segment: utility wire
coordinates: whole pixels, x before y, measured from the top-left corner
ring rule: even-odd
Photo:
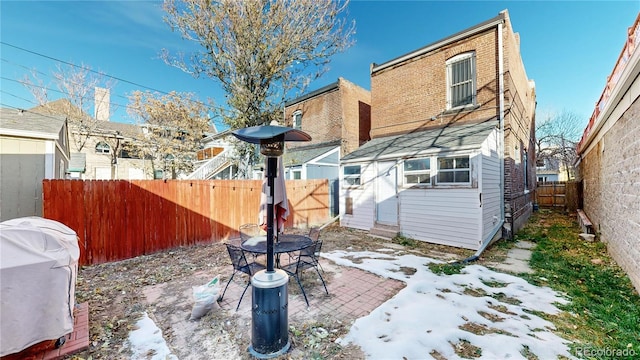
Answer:
[[[34,101],[22,97],[11,93],[4,90],[0,89],[0,93],[3,93],[18,99],[24,101],[28,102],[37,106],[37,104],[33,102]]]
[[[0,80],[1,79],[8,81],[15,82],[27,87],[31,87],[38,88],[58,93],[69,96],[77,96],[61,90],[43,86],[31,84],[25,81],[18,80],[9,78],[2,76],[0,76]],[[117,103],[113,102],[108,102],[108,104],[118,107],[122,107],[126,108],[130,106]],[[78,98],[84,100],[90,100],[88,101],[94,100],[94,96],[82,96]],[[105,103],[102,100],[101,103]]]
[[[39,115],[40,116],[52,119],[59,121],[59,117],[55,117],[54,115],[42,113],[20,108],[10,105],[0,102],[0,106],[7,108],[9,108],[22,112],[30,113]],[[64,115],[60,115],[58,116],[67,117]]]
[[[4,58],[0,57],[0,61],[4,62],[17,67],[22,68],[33,73],[36,73],[45,77],[50,78],[52,76],[36,69],[29,68],[23,65],[16,63]],[[47,87],[34,84],[24,81],[21,83],[26,87],[42,88],[44,89],[56,91],[57,90],[47,88]],[[81,86],[86,86],[86,84],[81,83],[67,79],[65,80],[74,85]],[[117,93],[112,93],[116,97],[124,99],[128,101],[130,99],[126,97]],[[19,80],[7,79],[14,82]]]
[[[156,89],[140,84],[118,77],[114,76],[88,68],[84,67],[59,59],[30,50],[14,45],[1,41],[0,40],[0,44],[8,46],[28,53],[42,57],[61,63],[77,68],[80,68],[99,75],[104,76],[126,83],[147,89],[161,93],[165,94],[169,94],[161,90]]]
[[[25,52],[38,56],[76,68],[82,69],[96,74],[117,80],[122,82],[166,95],[170,95],[168,92],[157,89],[150,87],[131,81],[115,76],[111,75],[101,72],[85,67],[81,66],[59,59],[40,53],[20,47],[0,40],[0,44]],[[200,101],[190,100],[205,107],[215,111],[218,110],[225,110],[220,107],[211,106]]]

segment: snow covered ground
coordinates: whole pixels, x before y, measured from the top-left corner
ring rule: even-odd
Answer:
[[[460,274],[450,275],[434,274],[427,265],[443,261],[409,254],[395,255],[392,249],[380,249],[375,252],[332,251],[321,256],[343,266],[356,267],[384,277],[396,279],[406,283],[406,287],[367,316],[357,319],[348,333],[337,342],[342,345],[352,343],[360,347],[368,357],[376,359],[423,359],[435,354],[447,359],[461,359],[454,349],[463,342],[479,349],[480,359],[526,359],[525,354],[532,354],[541,359],[562,357],[573,358],[569,352],[568,341],[552,333],[553,324],[536,315],[541,312],[553,314],[560,312],[554,304],[567,302],[561,296],[549,288],[535,286],[518,277],[494,271],[479,265],[469,265],[463,268]],[[133,359],[177,359],[163,339],[161,331],[145,313],[129,336],[128,344],[133,354]],[[234,347],[233,340],[228,339],[227,347]]]
[[[465,266],[460,274],[450,275],[434,274],[428,267],[429,263],[443,263],[438,260],[412,255],[390,255],[388,249],[380,249],[381,252],[356,252],[336,251],[321,254],[341,266],[353,266],[382,276],[399,280],[408,284],[399,293],[366,316],[358,319],[352,326],[349,333],[337,341],[342,345],[352,343],[358,345],[370,358],[389,359],[412,359],[425,358],[436,352],[448,359],[459,359],[453,348],[463,340],[480,349],[481,357],[487,359],[525,358],[524,354],[534,354],[541,359],[557,358],[561,355],[573,359],[568,348],[568,341],[552,333],[553,324],[535,315],[536,311],[551,314],[560,312],[553,304],[567,302],[550,288],[535,286],[518,277],[494,271],[479,265]],[[470,332],[462,328],[482,330]],[[416,269],[412,275],[408,269]]]

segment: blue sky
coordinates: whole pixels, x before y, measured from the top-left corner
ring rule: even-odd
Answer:
[[[348,16],[356,22],[355,45],[332,59],[330,71],[310,85],[309,91],[322,87],[342,77],[370,90],[369,68],[371,63],[382,63],[441,39],[498,15],[501,10],[508,9],[514,30],[520,34],[522,55],[528,77],[536,82],[539,115],[564,110],[573,112],[587,122],[623,47],[627,31],[640,11],[640,1],[351,1]],[[50,74],[55,71],[59,60],[75,64],[82,64],[119,79],[112,91],[111,103],[120,105],[111,121],[131,122],[124,110],[128,94],[135,90],[194,92],[201,99],[213,98],[219,106],[224,103],[224,96],[215,80],[206,78],[198,79],[165,64],[158,55],[162,48],[189,51],[194,45],[183,40],[162,21],[161,1],[13,1],[1,0],[0,5],[0,70],[0,106],[27,108],[35,106],[32,95],[18,82],[33,68],[50,76],[41,75],[42,80],[54,89]],[[54,97],[63,95],[52,92]]]

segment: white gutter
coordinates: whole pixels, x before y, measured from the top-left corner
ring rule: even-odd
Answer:
[[[483,242],[481,247],[477,250],[475,254],[469,257],[462,260],[455,260],[448,263],[455,264],[464,264],[475,261],[480,257],[483,251],[487,248],[490,243],[491,245],[491,240],[497,233],[497,232],[501,230],[504,223],[503,219],[496,228],[492,232]]]
[[[499,121],[498,152],[500,159],[500,200],[501,208],[499,224],[486,239],[483,240],[482,246],[478,249],[474,255],[465,259],[458,261],[452,261],[455,263],[465,264],[477,260],[490,243],[492,238],[503,228],[505,222],[504,199],[504,74],[504,63],[503,58],[504,54],[503,47],[503,25],[502,22],[498,24],[498,56],[499,76],[498,80],[499,86]]]
[[[504,60],[503,37],[503,30],[504,16],[502,12],[497,18],[488,22],[454,35],[448,38],[425,47],[395,59],[383,64],[371,67],[371,74],[429,52],[448,44],[471,36],[474,34],[487,30],[497,25],[498,35],[498,58],[499,76],[498,80],[499,86],[499,125],[498,148],[500,167],[500,215],[499,224],[484,241],[482,245],[473,256],[461,261],[453,261],[464,263],[477,260],[481,254],[490,243],[490,241],[503,227],[505,221],[504,172],[504,110]],[[367,161],[361,158],[350,161],[341,161],[341,164],[353,162]],[[383,157],[376,159],[372,158],[369,160],[383,160]],[[398,158],[398,153],[393,156]]]

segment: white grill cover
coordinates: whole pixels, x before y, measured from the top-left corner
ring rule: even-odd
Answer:
[[[72,229],[59,222],[38,217],[24,217],[0,222],[0,299],[1,303],[0,314],[0,356],[15,353],[43,341],[57,339],[73,331],[73,316],[75,289],[79,255],[77,235]]]

